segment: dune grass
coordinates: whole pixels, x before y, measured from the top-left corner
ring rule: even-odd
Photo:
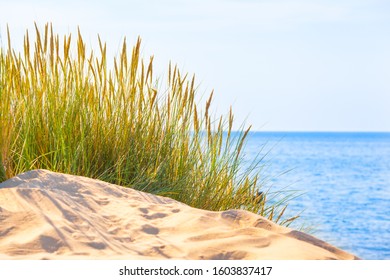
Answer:
[[[42,31],[35,25],[35,42],[30,45],[29,32],[24,37],[24,51],[20,53],[13,50],[8,29],[8,49],[1,48],[0,55],[0,182],[28,170],[41,168],[65,173],[85,176],[156,194],[168,196],[194,207],[211,210],[244,209],[260,214],[282,224],[288,225],[297,217],[287,218],[283,216],[288,197],[270,205],[261,178],[261,160],[252,163],[250,167],[243,170],[243,150],[250,128],[232,132],[234,117],[231,110],[227,115],[213,118],[211,112],[212,92],[203,106],[195,103],[196,89],[195,77],[181,73],[177,67],[169,65],[166,85],[159,86],[153,74],[153,57],[145,62],[140,56],[140,39],[129,52],[125,41],[110,70],[107,65],[106,44],[99,39],[99,50],[88,51],[79,30],[75,39],[71,34],[61,37],[54,33],[51,25],[46,25]],[[259,188],[264,192],[262,196],[255,196]]]

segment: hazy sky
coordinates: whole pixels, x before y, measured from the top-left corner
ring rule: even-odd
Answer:
[[[132,45],[139,34],[143,41],[143,57],[155,56],[155,66],[161,74],[166,72],[169,60],[178,64],[183,71],[196,74],[200,94],[206,94],[215,89],[214,109],[220,114],[226,113],[232,104],[238,125],[245,121],[253,126],[253,130],[312,131],[390,131],[390,0],[194,0],[186,1],[164,0],[54,1],[0,0],[0,24],[2,45],[6,44],[6,24],[10,26],[14,47],[21,46],[24,32],[28,27],[32,32],[34,20],[42,27],[46,22],[52,22],[55,31],[63,34],[76,31],[78,25],[88,44],[96,45],[98,33],[108,44],[110,55],[115,55],[124,36]]]

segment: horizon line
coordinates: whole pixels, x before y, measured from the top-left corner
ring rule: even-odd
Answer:
[[[249,133],[253,132],[260,133],[350,133],[352,134],[357,133],[361,134],[365,133],[370,134],[370,133],[375,134],[373,133],[382,134],[390,134],[390,131],[348,131],[334,130],[336,131],[328,130],[250,130]],[[232,132],[241,132],[241,130],[232,130]]]

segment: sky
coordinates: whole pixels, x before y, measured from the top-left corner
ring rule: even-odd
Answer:
[[[176,64],[184,72],[196,75],[199,96],[205,96],[200,102],[204,102],[209,93],[214,89],[214,101],[212,108],[216,115],[226,114],[231,105],[235,116],[235,127],[252,125],[252,130],[273,131],[390,131],[390,1],[386,0],[169,0],[108,0],[78,1],[20,0],[6,1],[0,0],[0,25],[1,45],[6,47],[6,25],[10,28],[14,48],[21,47],[26,28],[33,32],[34,22],[43,27],[45,23],[51,22],[55,32],[62,34],[75,33],[79,27],[85,40],[92,48],[97,47],[97,33],[107,43],[109,55],[113,57],[118,54],[121,43],[125,37],[129,44],[134,44],[139,35],[142,39],[142,55],[146,60],[153,54],[156,71],[162,80],[166,74],[169,62]]]

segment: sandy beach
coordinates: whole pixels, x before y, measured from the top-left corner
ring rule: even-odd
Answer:
[[[34,170],[19,175],[0,184],[0,259],[227,259],[267,259],[271,260],[282,259],[356,259],[356,257],[310,235],[277,225],[261,216],[242,210],[231,210],[215,212],[193,208],[172,199],[154,195],[84,177],[56,173],[45,170]]]

